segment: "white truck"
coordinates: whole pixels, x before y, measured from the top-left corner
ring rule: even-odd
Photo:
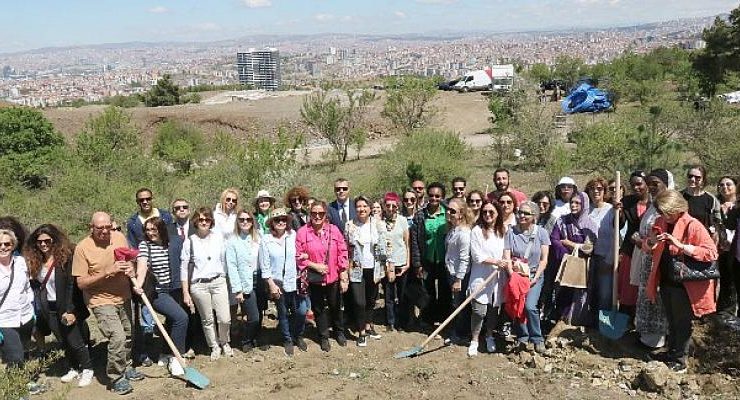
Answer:
[[[511,63],[504,65],[494,65],[489,68],[480,70],[476,70],[466,73],[452,88],[460,92],[478,91],[483,90],[508,91],[512,89],[514,76],[514,67]]]

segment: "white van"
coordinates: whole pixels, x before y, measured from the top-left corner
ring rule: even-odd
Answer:
[[[460,92],[464,92],[484,90],[490,90],[492,82],[490,71],[482,70],[477,70],[466,73],[452,88]]]

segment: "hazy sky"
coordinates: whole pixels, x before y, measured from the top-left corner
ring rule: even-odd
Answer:
[[[284,33],[428,33],[443,31],[511,31],[579,27],[616,26],[686,17],[713,15],[729,11],[739,5],[737,0],[423,0],[383,0],[361,1],[339,0],[120,0],[14,0],[0,3],[0,52],[16,51],[41,47],[136,41],[198,41],[235,38],[257,33],[279,34]]]

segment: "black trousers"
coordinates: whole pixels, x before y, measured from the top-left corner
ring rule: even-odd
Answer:
[[[421,316],[424,321],[430,324],[443,321],[452,313],[452,293],[447,270],[443,262],[436,264],[424,264],[424,270],[427,274],[424,284],[429,297],[429,304],[422,312]]]
[[[660,286],[660,293],[663,303],[669,328],[669,332],[667,338],[667,343],[670,355],[685,364],[688,355],[692,332],[692,328],[693,310],[687,292],[683,286]]]
[[[412,273],[410,268],[403,275],[396,275],[394,282],[389,282],[387,278],[383,279],[384,294],[386,315],[386,324],[395,327],[402,327],[406,328],[411,314],[411,308],[405,296],[406,283],[408,275]],[[400,267],[396,269],[396,274],[400,273]]]
[[[30,341],[34,322],[33,318],[19,327],[13,328],[0,328],[3,338],[2,344],[0,344],[0,355],[3,361],[9,368],[13,367],[20,368],[24,365],[24,350]]]
[[[311,307],[314,313],[320,340],[329,337],[329,331],[330,321],[336,333],[344,331],[340,298],[341,293],[339,280],[333,283],[325,285],[310,284],[309,290],[311,301]]]
[[[373,269],[363,269],[362,282],[354,282],[350,283],[350,291],[356,326],[358,331],[364,330],[366,325],[373,323],[375,306],[378,294],[378,285],[374,281],[374,273]]]
[[[52,304],[50,304],[50,308],[54,308],[48,315],[38,317],[44,318],[46,323],[59,343],[61,343],[65,354],[65,361],[67,368],[72,368],[80,370],[85,369],[93,369],[88,346],[90,334],[88,325],[86,320],[78,320],[71,326],[64,325],[60,321],[61,316]]]
[[[738,303],[738,287],[736,282],[740,276],[740,271],[732,270],[737,262],[734,256],[734,248],[729,251],[723,252],[719,255],[718,264],[720,275],[719,286],[719,292],[717,302],[717,312],[723,312],[729,314],[735,314]]]

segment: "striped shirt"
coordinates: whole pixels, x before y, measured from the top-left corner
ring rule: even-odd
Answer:
[[[139,243],[139,253],[138,258],[142,258],[148,260],[148,266],[152,271],[157,280],[156,289],[168,288],[171,282],[168,249],[158,244],[147,241]],[[149,252],[151,249],[151,255]]]

